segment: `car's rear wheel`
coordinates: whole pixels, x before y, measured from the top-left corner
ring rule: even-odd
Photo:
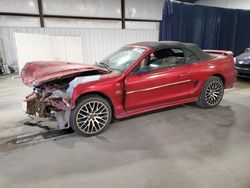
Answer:
[[[203,108],[211,108],[217,106],[221,101],[223,97],[224,93],[224,85],[222,81],[219,77],[213,76],[211,76],[206,82],[203,87],[202,90],[202,91],[197,102],[198,105]]]
[[[72,112],[70,118],[70,124],[74,131],[80,135],[85,136],[92,136],[97,135],[104,131],[109,125],[112,118],[112,111],[111,106],[108,101],[104,98],[100,96],[96,95],[90,95],[86,97],[85,97],[80,101]]]

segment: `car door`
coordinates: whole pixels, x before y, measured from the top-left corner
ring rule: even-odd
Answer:
[[[192,86],[193,87],[192,83],[190,79],[190,64],[183,63],[170,66],[162,66],[163,63],[157,67],[145,73],[141,73],[133,72],[125,78],[125,107],[127,111],[136,110],[136,109],[152,107],[166,103],[182,100],[189,97]],[[155,58],[155,64],[151,62],[152,67],[156,67],[160,59],[169,58],[169,53],[166,57],[158,54]],[[168,54],[165,52],[161,54]]]

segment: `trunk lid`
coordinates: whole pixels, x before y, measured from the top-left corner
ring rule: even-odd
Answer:
[[[21,71],[21,77],[24,84],[30,86],[35,86],[51,81],[65,78],[80,74],[81,73],[89,71],[100,71],[100,73],[104,73],[107,72],[105,69],[97,66],[83,64],[67,62],[45,61],[37,61],[33,62],[27,62]]]

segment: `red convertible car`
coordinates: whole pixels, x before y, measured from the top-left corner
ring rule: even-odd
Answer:
[[[61,129],[72,127],[74,131],[83,136],[91,136],[96,135],[104,131],[109,125],[113,119],[119,119],[145,112],[170,106],[187,103],[196,102],[201,108],[212,108],[219,104],[223,97],[224,89],[232,87],[236,79],[236,73],[234,69],[233,53],[228,51],[208,50],[201,50],[196,44],[167,41],[161,42],[144,42],[127,45],[123,47],[94,65],[79,64],[67,62],[34,62],[26,63],[21,72],[21,76],[24,84],[33,87],[33,92],[27,96],[25,101],[23,102],[26,113],[32,116],[49,117],[53,114],[57,117],[58,124]]]

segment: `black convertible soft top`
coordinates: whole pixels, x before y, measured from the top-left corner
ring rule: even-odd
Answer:
[[[186,43],[175,41],[161,41],[157,42],[140,42],[131,44],[131,45],[136,46],[144,46],[152,48],[155,51],[166,48],[178,48],[185,49],[185,48],[196,54],[199,58],[201,60],[211,59],[212,57],[212,56],[205,52],[200,49],[196,44],[192,43]]]

